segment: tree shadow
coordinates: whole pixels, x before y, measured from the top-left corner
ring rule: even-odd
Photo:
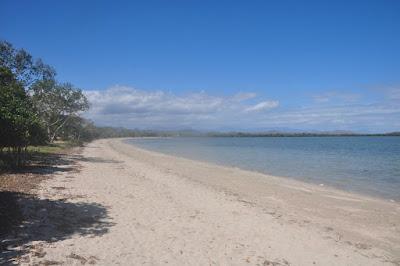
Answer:
[[[32,241],[44,241],[49,243],[63,240],[69,238],[73,235],[88,236],[100,236],[108,232],[109,228],[113,225],[105,207],[96,203],[74,203],[68,202],[64,199],[58,200],[40,199],[30,194],[7,191],[0,191],[0,265],[12,265],[17,258],[27,253],[29,249],[23,246]],[[3,206],[8,203],[10,206]]]
[[[123,162],[118,160],[99,158],[101,157],[85,157],[81,155],[75,154],[66,154],[33,152],[27,155],[26,165],[21,167],[15,168],[8,168],[0,169],[0,174],[8,173],[17,174],[25,174],[29,173],[34,174],[46,175],[65,172],[77,171],[76,167],[78,161],[86,162],[99,163],[112,163],[117,164]]]
[[[79,157],[81,158],[76,158],[77,160],[85,162],[102,163],[113,163],[117,164],[118,163],[122,163],[122,161],[111,159],[106,159],[99,157]]]
[[[45,175],[54,174],[60,172],[67,172],[75,170],[76,162],[74,156],[66,154],[33,152],[27,154],[25,159],[26,161],[25,165],[16,168],[14,167],[4,167],[0,172],[2,174],[24,174],[28,173]]]

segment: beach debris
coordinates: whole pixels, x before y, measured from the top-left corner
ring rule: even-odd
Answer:
[[[85,264],[87,261],[87,259],[82,256],[78,255],[74,253],[71,253],[71,254],[67,256],[67,258],[76,259],[74,260],[79,260],[81,264]]]
[[[35,244],[30,247],[30,251],[31,255],[35,257],[42,258],[46,255],[46,251],[45,253],[43,246],[40,244]]]
[[[63,263],[58,261],[50,260],[43,260],[45,261],[41,261],[39,265],[47,266],[56,265],[62,265]]]
[[[88,264],[96,264],[96,263],[99,259],[95,256],[90,256],[87,258],[84,257],[76,254],[75,253],[72,253],[66,257],[69,258],[77,260],[83,265],[87,263]]]

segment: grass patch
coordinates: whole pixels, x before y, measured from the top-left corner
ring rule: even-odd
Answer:
[[[36,165],[38,161],[42,161],[45,159],[47,165],[49,163],[47,158],[51,158],[55,156],[68,153],[74,147],[82,146],[83,143],[79,142],[65,141],[57,141],[50,144],[38,146],[28,146],[27,149],[22,151],[19,158],[23,163],[18,164],[16,163],[17,159],[17,154],[13,152],[8,152],[6,148],[0,154],[0,175],[6,171],[12,170],[16,170],[31,166]]]
[[[47,153],[51,154],[55,153],[59,153],[65,151],[66,149],[82,145],[79,143],[68,141],[58,141],[51,144],[40,146],[28,146],[27,150],[28,152]]]

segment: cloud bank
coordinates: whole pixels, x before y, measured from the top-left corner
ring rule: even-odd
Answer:
[[[121,86],[116,86],[105,90],[84,91],[91,104],[91,109],[84,115],[99,125],[118,126],[130,128],[153,129],[180,129],[221,130],[261,130],[285,128],[308,130],[350,130],[376,132],[400,130],[400,97],[398,97],[400,90],[391,88],[380,100],[372,103],[362,102],[362,95],[339,92],[329,92],[311,97],[312,101],[307,105],[296,107],[286,106],[277,99],[265,99],[252,92],[243,92],[227,96],[214,96],[203,91],[181,95],[159,90],[154,92]]]
[[[101,124],[134,128],[159,128],[166,129],[189,128],[209,129],[217,126],[233,124],[234,126],[239,121],[248,120],[250,113],[257,116],[267,112],[279,106],[279,102],[275,100],[265,100],[256,102],[256,93],[238,93],[230,96],[220,97],[210,95],[204,92],[192,93],[181,96],[168,92],[160,91],[146,91],[128,87],[117,86],[103,91],[87,91],[85,92],[91,104],[91,110],[85,115],[89,118]]]

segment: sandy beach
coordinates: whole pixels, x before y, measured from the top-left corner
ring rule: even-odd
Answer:
[[[181,265],[400,265],[400,203],[353,194],[318,185],[308,184],[288,179],[165,155],[140,149],[123,143],[121,139],[95,140],[79,152],[78,171],[61,171],[52,178],[43,182],[38,192],[40,200],[58,202],[55,206],[63,205],[67,210],[64,222],[52,222],[50,209],[38,210],[44,212],[38,227],[41,233],[56,236],[49,239],[43,237],[28,244],[31,251],[19,260],[22,265],[50,265],[54,264],[75,265],[89,264],[104,265],[158,265],[162,264]]]

